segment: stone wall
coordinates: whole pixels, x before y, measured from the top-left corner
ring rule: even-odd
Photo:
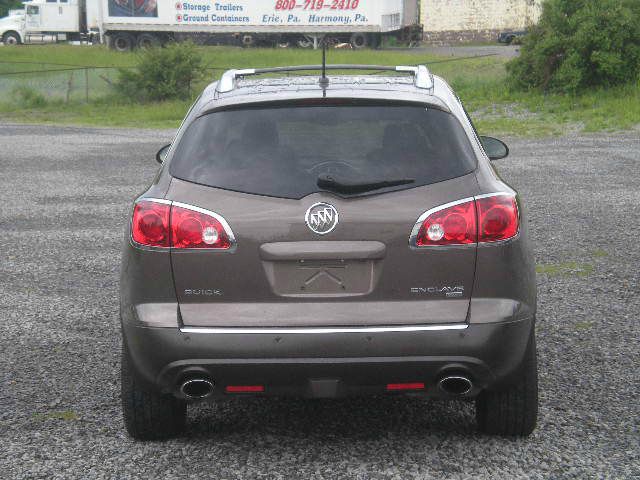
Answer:
[[[538,20],[540,13],[542,0],[421,0],[421,21],[424,27],[424,37],[426,41],[433,43],[456,43],[472,41],[491,40],[495,39],[500,31],[511,30],[521,30],[534,23]]]

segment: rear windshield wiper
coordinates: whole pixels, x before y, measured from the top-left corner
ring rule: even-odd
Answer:
[[[406,178],[404,179],[361,181],[353,181],[342,179],[336,179],[331,175],[325,174],[319,176],[317,180],[318,187],[323,189],[345,194],[356,194],[392,187],[410,184],[415,182],[415,180]]]

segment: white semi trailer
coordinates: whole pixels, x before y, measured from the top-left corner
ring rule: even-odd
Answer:
[[[203,43],[237,43],[247,46],[268,42],[272,44],[293,44],[303,47],[313,46],[321,36],[332,42],[348,42],[355,48],[378,45],[383,36],[393,35],[404,40],[418,39],[421,33],[419,22],[419,0],[129,0],[32,0],[24,3],[24,14],[0,19],[0,36],[5,44],[30,43],[71,40],[100,40],[120,51],[161,44],[167,41],[191,38]]]

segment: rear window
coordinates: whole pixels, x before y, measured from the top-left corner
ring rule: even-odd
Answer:
[[[320,178],[328,178],[340,185],[360,185],[354,192],[337,189],[337,193],[351,196],[412,188],[439,182],[464,175],[473,171],[476,164],[475,156],[465,132],[453,115],[439,110],[422,106],[322,106],[269,107],[214,112],[196,119],[187,129],[176,148],[170,166],[171,175],[180,179],[209,186],[253,194],[299,199],[312,193],[332,189],[318,186]]]

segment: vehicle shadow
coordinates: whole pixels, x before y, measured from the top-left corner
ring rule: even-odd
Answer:
[[[190,407],[186,436],[193,438],[230,440],[239,434],[254,436],[281,436],[310,439],[374,440],[390,436],[423,437],[428,432],[469,435],[475,432],[474,406],[472,402],[454,401],[448,402],[415,397],[386,397],[382,396],[328,400],[305,400],[262,398],[240,399],[214,404],[197,404]]]

